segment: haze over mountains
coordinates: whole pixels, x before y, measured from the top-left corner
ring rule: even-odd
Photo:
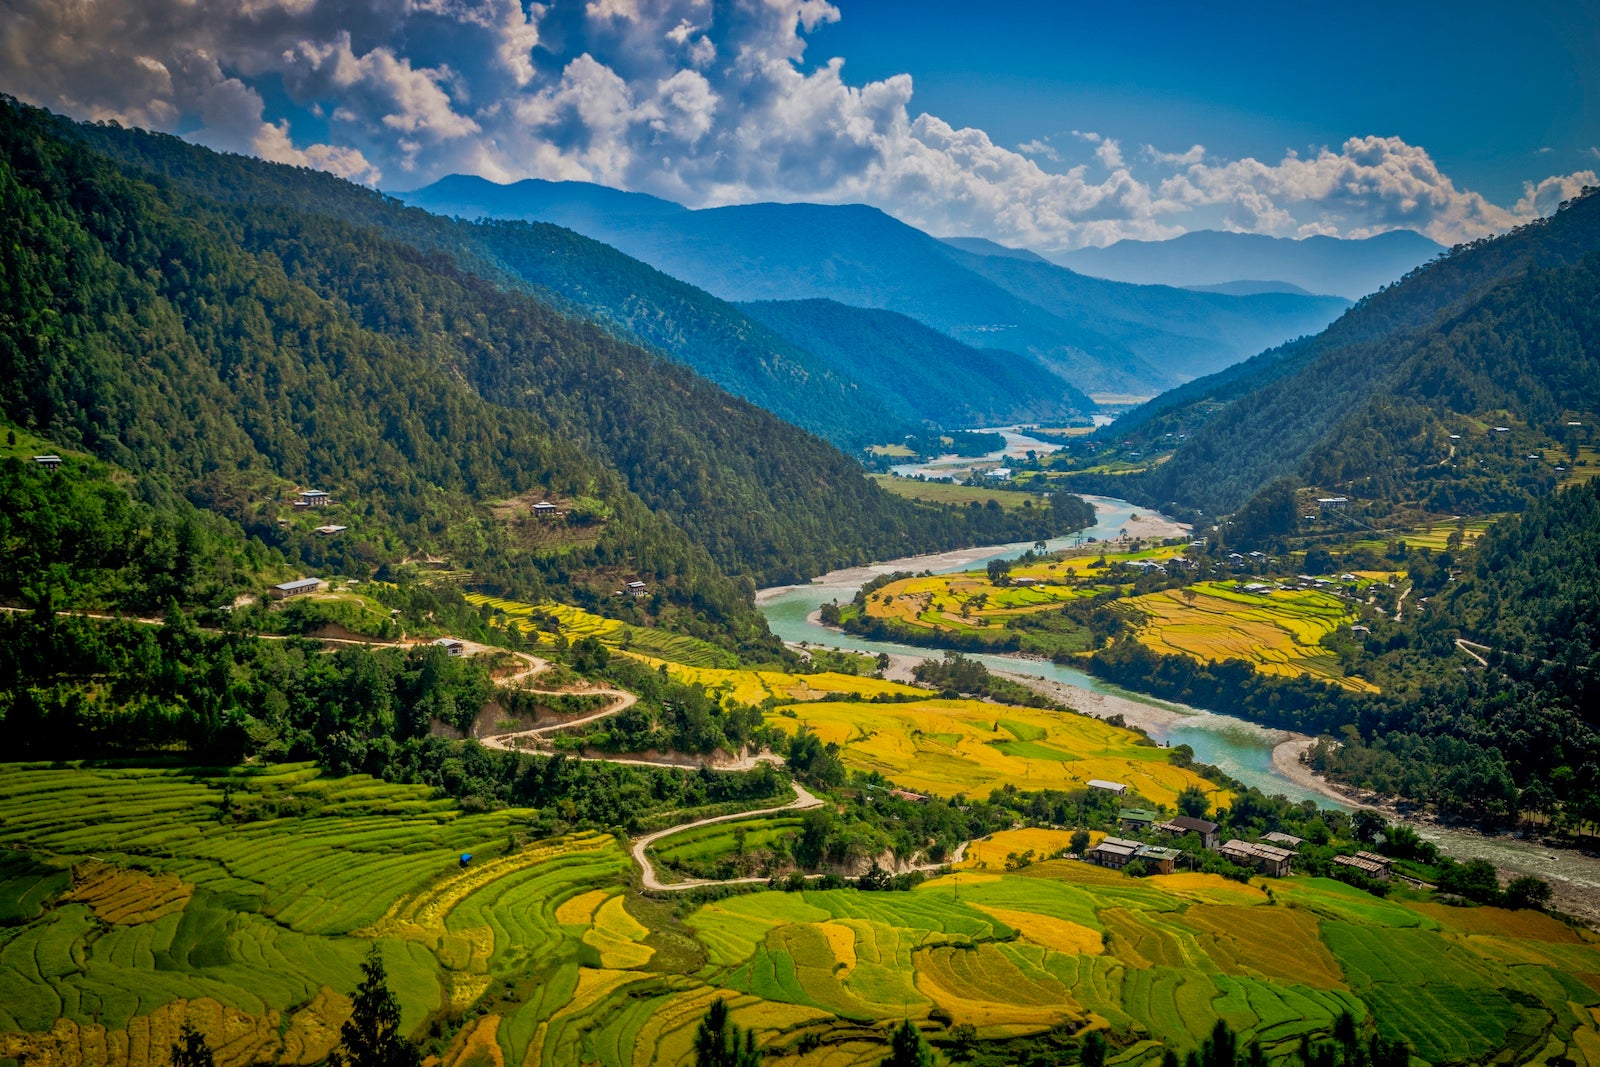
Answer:
[[[1270,345],[1321,329],[1347,306],[1343,299],[1278,293],[1237,296],[1103,282],[994,246],[946,244],[873,208],[858,205],[756,204],[691,211],[659,200],[589,185],[531,180],[502,187],[476,177],[456,175],[406,195],[411,204],[466,218],[536,219],[574,228],[728,301],[827,299],[851,306],[900,312],[971,346],[1030,355],[1083,391],[1148,394],[1232,363]]]
[[[1051,261],[1095,277],[1139,284],[1163,285],[1228,292],[1297,291],[1337,295],[1354,301],[1396,280],[1444,250],[1443,246],[1411,230],[1394,230],[1361,240],[1318,236],[1295,239],[1208,230],[1191,232],[1165,241],[1122,240],[1104,247],[1087,247],[1050,256]]]

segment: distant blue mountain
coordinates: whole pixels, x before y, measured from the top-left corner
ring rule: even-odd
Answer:
[[[1397,230],[1364,239],[1346,239],[1318,236],[1298,240],[1254,234],[1196,231],[1165,241],[1124,240],[1102,248],[1085,248],[1048,257],[1055,263],[1094,277],[1139,284],[1156,284],[1191,288],[1220,286],[1249,280],[1285,282],[1307,292],[1332,294],[1355,300],[1396,280],[1444,250],[1441,245],[1411,230]]]
[[[409,203],[443,214],[547,221],[570,227],[730,301],[831,300],[851,306],[896,311],[974,347],[1026,354],[1085,391],[1146,394],[1221,368],[1283,340],[1317,331],[1343,311],[1344,301],[1287,294],[1242,297],[1113,284],[1075,274],[1032,255],[981,240],[942,241],[863,205],[755,204],[689,211],[651,197],[574,183],[524,182],[504,187],[471,177],[455,176],[405,196]]]

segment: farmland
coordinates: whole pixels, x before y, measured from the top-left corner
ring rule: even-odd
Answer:
[[[1245,590],[1246,580],[1204,580],[1142,593],[1136,583],[1146,568],[1169,567],[1183,553],[1180,547],[1168,546],[1115,553],[1081,552],[1023,561],[998,580],[984,571],[902,578],[863,595],[843,616],[848,626],[853,618],[886,631],[882,636],[956,643],[963,647],[1012,648],[1045,656],[1090,651],[1092,639],[1077,621],[1063,617],[1062,607],[1096,597],[1096,604],[1109,602],[1142,644],[1160,653],[1187,656],[1204,662],[1239,659],[1270,675],[1311,677],[1361,692],[1374,689],[1367,681],[1346,675],[1337,656],[1320,643],[1328,634],[1360,619],[1358,605],[1329,589],[1282,586],[1266,580],[1256,590]],[[1354,577],[1357,591],[1390,575],[1374,572]]]
[[[942,796],[964,793],[980,795],[1007,785],[1030,789],[1076,789],[1095,778],[1124,782],[1153,802],[1172,805],[1181,789],[1194,784],[1224,803],[1227,793],[1191,771],[1170,764],[1167,750],[1151,746],[1134,734],[1086,716],[960,699],[926,699],[899,703],[828,701],[780,707],[771,722],[788,731],[806,724],[825,741],[840,744],[845,765],[857,770],[877,771],[907,789]]]
[[[1267,674],[1309,676],[1357,690],[1372,690],[1367,682],[1343,675],[1336,658],[1320,643],[1323,637],[1356,619],[1353,609],[1336,595],[1318,590],[1286,589],[1246,592],[1230,582],[1197,582],[1181,590],[1166,590],[1129,598],[1124,602],[1141,617],[1136,634],[1140,642],[1161,653],[1187,655],[1206,662],[1240,658]]]
[[[1048,502],[1042,499],[1039,494],[1007,489],[994,489],[978,486],[967,486],[947,481],[924,481],[886,475],[870,475],[881,488],[902,497],[936,503],[965,506],[974,503],[983,505],[992,500],[1005,509],[1019,509],[1025,506],[1032,507],[1048,506]]]
[[[754,1028],[772,1063],[877,1063],[887,1027],[904,1017],[972,1023],[982,1037],[1006,1037],[1069,1021],[1111,1028],[1119,1063],[1153,1063],[1161,1041],[1188,1048],[1219,1018],[1285,1054],[1303,1033],[1325,1033],[1340,1010],[1375,1018],[1429,1061],[1568,1055],[1579,1063],[1597,1063],[1600,951],[1594,939],[1538,914],[1376,899],[1337,883],[1298,876],[1264,890],[1198,874],[1137,880],[1072,861],[1041,861],[1015,873],[970,868],[905,892],[765,891],[682,908],[638,898],[625,850],[605,833],[526,841],[527,810],[468,813],[420,788],[325,777],[308,764],[218,771],[9,765],[0,776],[0,813],[8,844],[0,868],[0,1059],[46,1066],[156,1067],[183,1021],[209,1033],[221,1065],[318,1063],[333,1046],[368,946],[380,948],[409,1033],[433,1037],[443,1064],[688,1063],[693,1028],[714,996],[731,997],[735,1022]],[[298,813],[233,823],[227,803],[245,794],[299,798]],[[1056,838],[1025,831],[994,835],[996,848],[1047,848]],[[671,849],[719,849],[711,837],[687,832]],[[749,840],[781,828],[775,819],[751,824]],[[799,1055],[802,1040],[823,1042],[812,1059]]]

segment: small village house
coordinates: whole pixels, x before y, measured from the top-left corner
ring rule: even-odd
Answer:
[[[1158,822],[1162,820],[1160,813],[1146,809],[1123,809],[1118,813],[1119,828],[1125,833],[1131,833],[1147,831]]]
[[[1218,849],[1219,855],[1242,866],[1254,867],[1258,872],[1271,877],[1284,877],[1290,875],[1293,854],[1290,850],[1267,844],[1246,842],[1238,839],[1231,839]]]
[[[542,521],[555,518],[559,512],[558,506],[548,501],[540,501],[532,505],[531,511],[534,516]]]
[[[628,582],[625,588],[628,595],[636,597],[641,597],[645,595],[647,591],[646,583],[636,580]]]
[[[1084,856],[1087,861],[1103,867],[1121,870],[1132,860],[1143,846],[1141,842],[1107,836],[1097,845],[1087,851]]]
[[[444,649],[449,656],[454,657],[465,656],[466,648],[462,641],[452,638],[440,638],[435,640],[433,644]]]
[[[319,490],[301,490],[298,494],[298,505],[313,508],[327,506],[332,500],[330,493]]]
[[[1355,856],[1336,855],[1332,861],[1335,865],[1356,870],[1368,877],[1378,881],[1388,881],[1391,876],[1387,865],[1363,858],[1359,854]]]
[[[1189,816],[1177,816],[1156,828],[1180,837],[1193,833],[1200,837],[1203,848],[1214,851],[1218,848],[1218,824],[1210,821]]]
[[[1296,850],[1304,843],[1304,839],[1278,831],[1274,831],[1262,835],[1261,841],[1280,847]]]
[[[1126,784],[1097,779],[1092,779],[1087,782],[1088,788],[1106,791],[1120,797],[1126,795],[1128,788]]]
[[[321,590],[325,584],[322,579],[315,577],[307,577],[274,585],[269,591],[270,598],[277,600],[282,600],[297,596],[309,594]]]
[[[59,468],[63,462],[60,456],[53,454],[33,455],[33,461],[39,465],[51,469]]]

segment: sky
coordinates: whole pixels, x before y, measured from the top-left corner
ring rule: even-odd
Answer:
[[[664,197],[695,207],[768,200],[871,204],[937,235],[973,235],[1050,253],[1127,238],[1160,239],[1199,229],[1354,237],[1411,228],[1447,245],[1507,231],[1600,179],[1600,4],[1558,0],[1340,4],[1003,2],[980,5],[952,0],[370,0],[0,0],[0,91],[72,116],[172,131],[217,149],[318,168],[393,192],[416,188],[451,173],[589,181]]]

